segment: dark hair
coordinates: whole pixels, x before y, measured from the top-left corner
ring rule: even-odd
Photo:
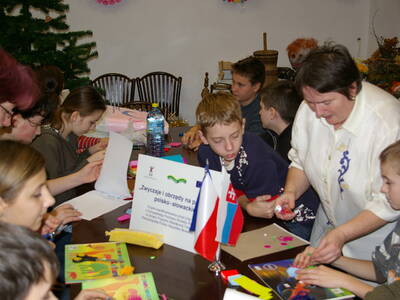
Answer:
[[[265,69],[264,65],[261,61],[256,58],[252,56],[251,56],[244,59],[240,60],[232,65],[232,72],[248,78],[252,85],[254,85],[258,83],[260,83],[260,87],[262,87],[264,83],[265,79]]]
[[[34,73],[31,68],[20,64],[10,55],[2,49],[0,49],[0,103],[5,102],[10,102],[20,109],[26,109],[32,106],[36,101],[40,94],[40,91]]]
[[[43,157],[38,151],[31,147],[22,143],[10,140],[0,140],[0,196],[5,202],[12,203],[28,180],[45,168],[45,162]]]
[[[62,71],[56,66],[49,65],[47,66],[43,66],[37,69],[36,70],[36,74],[42,93],[48,94],[55,93],[60,96],[62,90],[64,86],[64,76]]]
[[[357,94],[361,89],[361,75],[354,61],[346,47],[342,45],[327,43],[326,44],[311,51],[307,56],[296,76],[295,81],[299,93],[302,93],[302,88],[308,86],[316,90],[321,93],[332,92],[337,92],[342,94],[351,100],[349,89],[354,82],[356,82],[357,90]]]
[[[59,270],[57,259],[54,251],[46,240],[41,237],[38,233],[34,232],[27,228],[16,225],[0,222],[0,299],[7,300],[25,299],[32,285],[37,284],[44,280],[46,266],[49,268],[54,280]]]
[[[51,123],[52,126],[57,129],[61,129],[63,125],[63,118],[69,119],[72,113],[76,111],[83,117],[87,116],[98,110],[102,111],[106,111],[106,106],[105,102],[103,98],[97,91],[94,87],[90,86],[85,86],[72,90],[57,111]]]
[[[16,109],[14,113],[19,114],[25,119],[27,119],[39,115],[43,117],[42,125],[51,121],[54,117],[54,115],[58,108],[60,100],[59,96],[55,93],[51,93],[49,94],[44,94],[36,103],[33,107],[27,110],[20,110]]]
[[[282,119],[291,124],[293,121],[299,106],[302,100],[296,89],[295,85],[292,81],[286,80],[281,80],[271,84],[267,87],[263,88],[260,92],[260,96],[262,102],[266,108],[273,107],[279,114]]]

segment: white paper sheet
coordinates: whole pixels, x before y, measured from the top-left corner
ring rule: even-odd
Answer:
[[[127,182],[127,171],[133,145],[131,141],[119,134],[110,131],[110,137],[103,164],[99,177],[96,182],[95,187],[96,190],[116,198],[122,199],[130,197],[130,194]]]
[[[246,294],[239,291],[235,290],[231,288],[227,288],[225,291],[225,292],[223,300],[251,300],[260,299],[260,298],[252,296],[253,295]]]
[[[63,203],[64,204],[71,204],[75,209],[79,210],[82,214],[81,218],[87,220],[91,220],[106,213],[115,209],[129,202],[125,200],[120,200],[106,195],[95,190],[93,190],[73,199]]]
[[[90,220],[115,209],[127,203],[127,201],[122,199],[131,197],[127,182],[127,171],[132,148],[132,142],[127,139],[123,136],[114,132],[110,132],[110,137],[103,164],[99,177],[95,185],[95,190],[87,193],[63,203],[63,204],[68,203],[78,210],[82,213],[82,219]]]

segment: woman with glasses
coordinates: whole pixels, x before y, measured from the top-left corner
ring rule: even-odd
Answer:
[[[29,67],[19,64],[15,59],[2,49],[0,49],[0,127],[7,127],[11,126],[11,121],[13,114],[13,109],[17,108],[21,110],[27,109],[35,103],[40,93],[38,85],[37,85],[33,71]]]

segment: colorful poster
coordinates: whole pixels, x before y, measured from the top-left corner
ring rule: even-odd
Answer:
[[[301,282],[296,280],[295,277],[294,268],[292,267],[293,259],[286,260],[276,261],[266,263],[256,264],[250,264],[249,267],[266,285],[275,290],[282,300],[307,299],[320,300],[327,299],[345,299],[352,298],[355,296],[346,289],[336,288],[324,288],[316,286],[306,285]]]
[[[154,281],[152,273],[141,273],[128,276],[97,280],[86,281],[82,283],[82,289],[101,289],[110,297],[115,300],[141,299],[142,300],[159,300],[159,298]]]
[[[77,283],[86,280],[101,279],[119,276],[122,269],[131,266],[128,253],[127,248],[125,243],[111,242],[107,243],[76,244],[66,245],[65,248],[65,280],[67,284],[72,283]]]

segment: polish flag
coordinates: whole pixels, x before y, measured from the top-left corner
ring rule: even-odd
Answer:
[[[190,231],[195,231],[195,242],[194,249],[202,256],[210,261],[213,261],[219,244],[216,240],[217,225],[218,204],[219,200],[217,191],[213,183],[209,169],[206,166],[205,170],[205,174],[203,179],[194,211]]]
[[[190,231],[195,231],[195,243],[194,248],[200,255],[209,260],[214,261],[219,242],[231,245],[235,245],[237,241],[243,226],[243,215],[240,207],[238,203],[236,195],[231,183],[229,174],[224,169],[222,173],[222,184],[217,190],[208,167],[206,167],[205,172],[194,211]]]

